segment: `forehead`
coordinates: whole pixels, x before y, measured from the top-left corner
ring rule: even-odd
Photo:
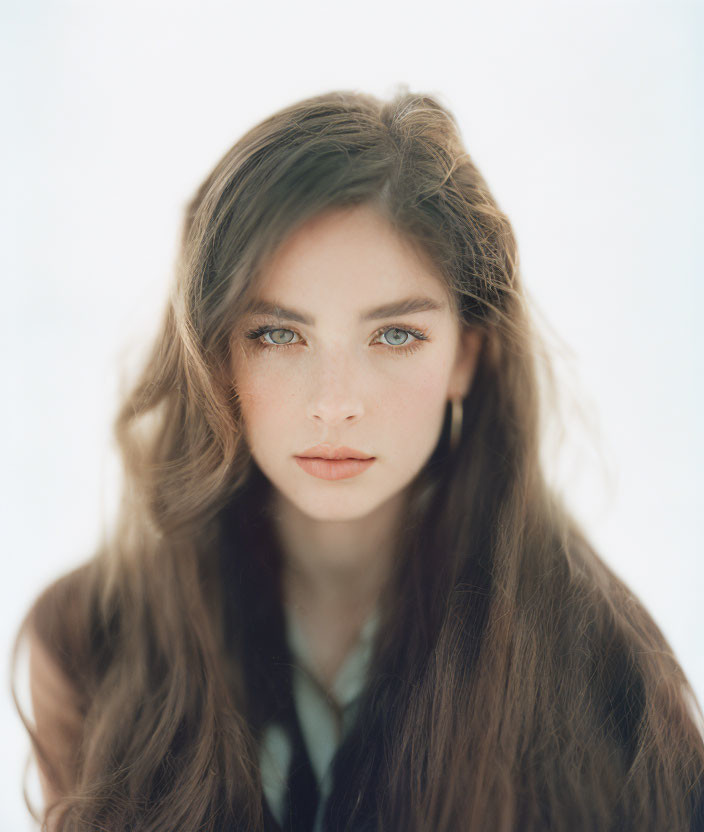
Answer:
[[[368,205],[328,211],[306,222],[285,240],[262,267],[255,292],[257,300],[273,301],[283,305],[305,305],[311,309],[336,304],[356,313],[401,297],[426,296],[449,308],[449,297],[442,277],[427,255],[409,240],[401,236],[381,214]]]

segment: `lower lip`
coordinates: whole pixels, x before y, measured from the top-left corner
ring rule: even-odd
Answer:
[[[333,460],[318,458],[298,457],[294,458],[303,470],[316,477],[327,480],[339,480],[356,476],[364,472],[375,462],[375,458],[362,460],[349,458],[340,460]]]

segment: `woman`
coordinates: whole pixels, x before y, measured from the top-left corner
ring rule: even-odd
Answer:
[[[687,830],[694,827],[704,765],[699,707],[668,643],[636,597],[602,561],[545,480],[539,461],[538,341],[526,312],[513,232],[462,145],[454,116],[432,97],[401,91],[389,102],[352,92],[332,92],[291,105],[247,132],[219,162],[188,206],[176,279],[150,359],[115,421],[126,472],[124,499],[114,535],[88,563],[50,586],[33,605],[20,632],[30,643],[35,743],[51,830]]]

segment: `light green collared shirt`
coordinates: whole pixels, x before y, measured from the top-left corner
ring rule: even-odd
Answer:
[[[311,672],[312,663],[306,639],[297,620],[289,608],[285,608],[286,637],[294,662],[292,682],[294,701],[307,751],[320,791],[320,797],[313,832],[320,832],[326,802],[332,786],[332,760],[343,737],[347,734],[355,720],[359,698],[365,683],[375,635],[378,627],[378,611],[374,611],[362,628],[357,642],[345,659],[334,680],[330,694],[326,692]],[[260,748],[259,759],[264,793],[270,808],[278,822],[282,825],[289,768],[292,751],[290,740],[282,726],[273,723],[265,727]]]

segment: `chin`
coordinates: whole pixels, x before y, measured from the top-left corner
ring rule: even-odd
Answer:
[[[288,499],[304,514],[312,519],[319,521],[336,522],[351,521],[364,518],[378,507],[384,501],[383,497],[374,498],[367,490],[366,494],[362,488],[354,493],[344,494],[340,490],[336,492],[332,489],[330,495],[303,495],[300,488],[294,495],[287,494]]]

